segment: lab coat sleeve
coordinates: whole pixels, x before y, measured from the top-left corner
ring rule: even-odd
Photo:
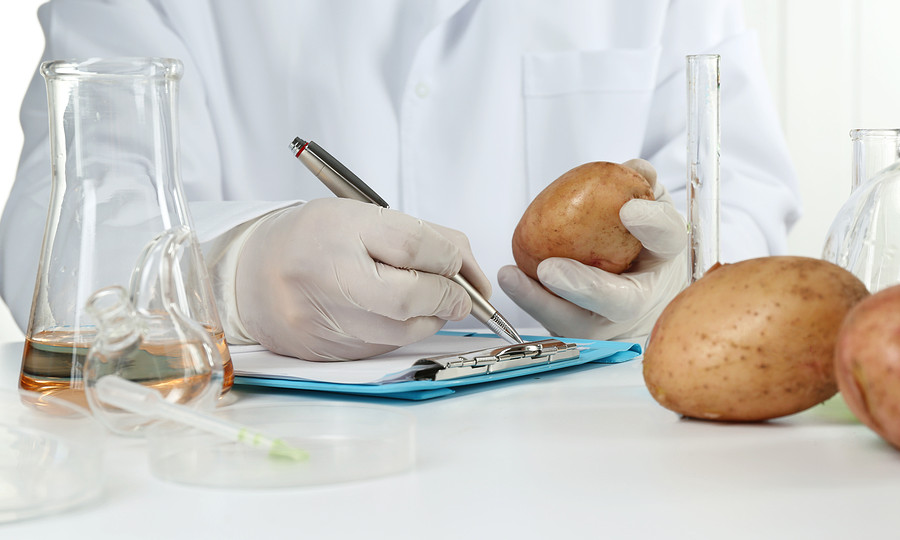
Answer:
[[[768,255],[783,254],[787,251],[787,234],[800,215],[800,198],[795,174],[766,81],[755,34],[743,28],[741,3],[717,0],[713,2],[673,1],[668,14],[658,80],[649,118],[643,155],[656,166],[661,178],[682,211],[686,208],[686,95],[685,56],[689,54],[720,54],[720,124],[721,144],[720,170],[721,260],[727,262]]]
[[[153,3],[135,0],[118,1],[56,0],[40,7],[38,15],[45,37],[45,48],[42,61],[63,58],[148,56],[179,58],[185,64],[185,73],[179,98],[180,126],[190,128],[180,130],[181,172],[183,187],[190,204],[194,227],[206,253],[225,266],[212,269],[214,290],[221,311],[231,314],[230,308],[222,309],[224,303],[233,302],[233,291],[226,287],[234,281],[223,278],[228,269],[233,271],[236,259],[222,255],[222,250],[241,245],[247,227],[233,229],[275,209],[294,203],[282,201],[263,202],[243,201],[222,202],[225,197],[221,179],[221,167],[211,112],[206,105],[205,92],[196,62],[179,37],[167,24],[166,17]],[[24,99],[20,113],[24,142],[15,181],[0,223],[0,291],[16,322],[24,332],[27,328],[51,189],[49,135],[46,91],[43,79],[36,71]]]

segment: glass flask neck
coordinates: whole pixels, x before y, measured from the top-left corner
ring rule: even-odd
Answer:
[[[91,296],[86,304],[86,310],[96,322],[98,330],[98,334],[103,336],[104,347],[108,350],[120,351],[127,348],[140,340],[141,334],[137,314],[124,289],[118,286],[114,286],[98,290]]]
[[[900,160],[900,129],[855,129],[850,131],[850,135],[852,143],[852,151],[851,192],[875,176],[881,171]]]
[[[222,391],[225,377],[223,358],[216,342],[206,326],[190,318],[192,307],[187,297],[192,291],[185,287],[183,268],[179,263],[183,257],[190,257],[194,239],[190,229],[182,227],[164,232],[147,246],[135,271],[129,300],[127,291],[118,286],[101,289],[90,297],[85,309],[97,322],[97,334],[84,363],[84,385],[89,406],[97,418],[115,432],[123,434],[138,434],[149,424],[142,416],[128,414],[105,402],[98,393],[98,382],[107,375],[113,375],[145,385],[158,391],[163,399],[187,405],[211,409]]]
[[[180,181],[178,110],[179,84],[184,70],[180,60],[163,58],[93,59],[45,62],[40,66],[47,88],[51,124],[50,137],[51,155],[56,162],[52,178],[56,204],[102,204],[106,196],[131,192],[132,198],[143,197],[145,203],[129,208],[138,212],[134,219],[157,220],[152,226],[158,231],[182,225],[191,226]],[[51,208],[51,212],[58,213],[60,208]]]
[[[172,58],[144,57],[120,57],[118,58],[92,58],[68,60],[57,60],[45,62],[40,67],[41,74],[45,79],[56,78],[92,78],[99,77],[111,80],[127,78],[136,79],[162,79],[179,80],[183,74],[183,65],[180,60]]]

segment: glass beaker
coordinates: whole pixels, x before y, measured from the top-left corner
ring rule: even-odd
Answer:
[[[144,249],[163,231],[183,227],[193,231],[181,184],[179,167],[177,108],[178,86],[183,70],[180,60],[159,58],[120,58],[44,62],[40,70],[46,82],[49,111],[52,190],[19,380],[21,389],[58,395],[85,405],[81,368],[97,329],[84,307],[90,295],[103,287],[128,285]],[[222,356],[225,373],[224,392],[233,384],[232,366],[222,326],[215,307],[209,277],[194,233],[180,262],[188,316],[208,329]]]
[[[851,193],[832,223],[827,235],[822,258],[848,270],[860,279],[872,293],[900,282],[900,199],[900,129],[856,129],[851,131],[852,155]]]

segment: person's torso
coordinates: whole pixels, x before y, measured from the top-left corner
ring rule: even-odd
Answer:
[[[509,245],[515,225],[530,200],[549,183],[573,166],[596,160],[623,161],[641,154],[657,72],[666,7],[665,0],[552,2],[509,0],[384,0],[377,2],[258,1],[254,2],[165,2],[175,32],[184,40],[198,74],[186,72],[183,85],[203,83],[222,162],[222,192],[226,199],[306,199],[332,195],[291,156],[288,146],[295,136],[316,141],[373,187],[393,207],[426,220],[466,232],[481,266],[493,281],[500,266],[513,263]],[[189,199],[196,180],[184,175]]]

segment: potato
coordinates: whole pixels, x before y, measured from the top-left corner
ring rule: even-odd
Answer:
[[[848,407],[858,419],[894,446],[900,449],[900,284],[880,291],[858,303],[846,316],[838,334],[835,357],[836,375],[839,389]]]
[[[565,257],[615,273],[626,271],[642,249],[642,245],[624,226],[619,217],[619,209],[632,198],[653,199],[653,192],[645,178],[631,168],[608,162],[591,162],[571,169],[546,187],[528,206],[515,229],[512,240],[513,255],[518,267],[533,279],[537,279],[537,266],[542,260],[552,257]]]
[[[837,392],[834,370],[834,354],[837,332],[846,313],[868,293],[863,283],[849,272],[825,260],[788,256],[772,256],[723,265],[709,272],[675,297],[658,318],[645,351],[643,362],[643,376],[651,395],[664,407],[689,417],[726,421],[758,421],[796,413],[828,399]]]

